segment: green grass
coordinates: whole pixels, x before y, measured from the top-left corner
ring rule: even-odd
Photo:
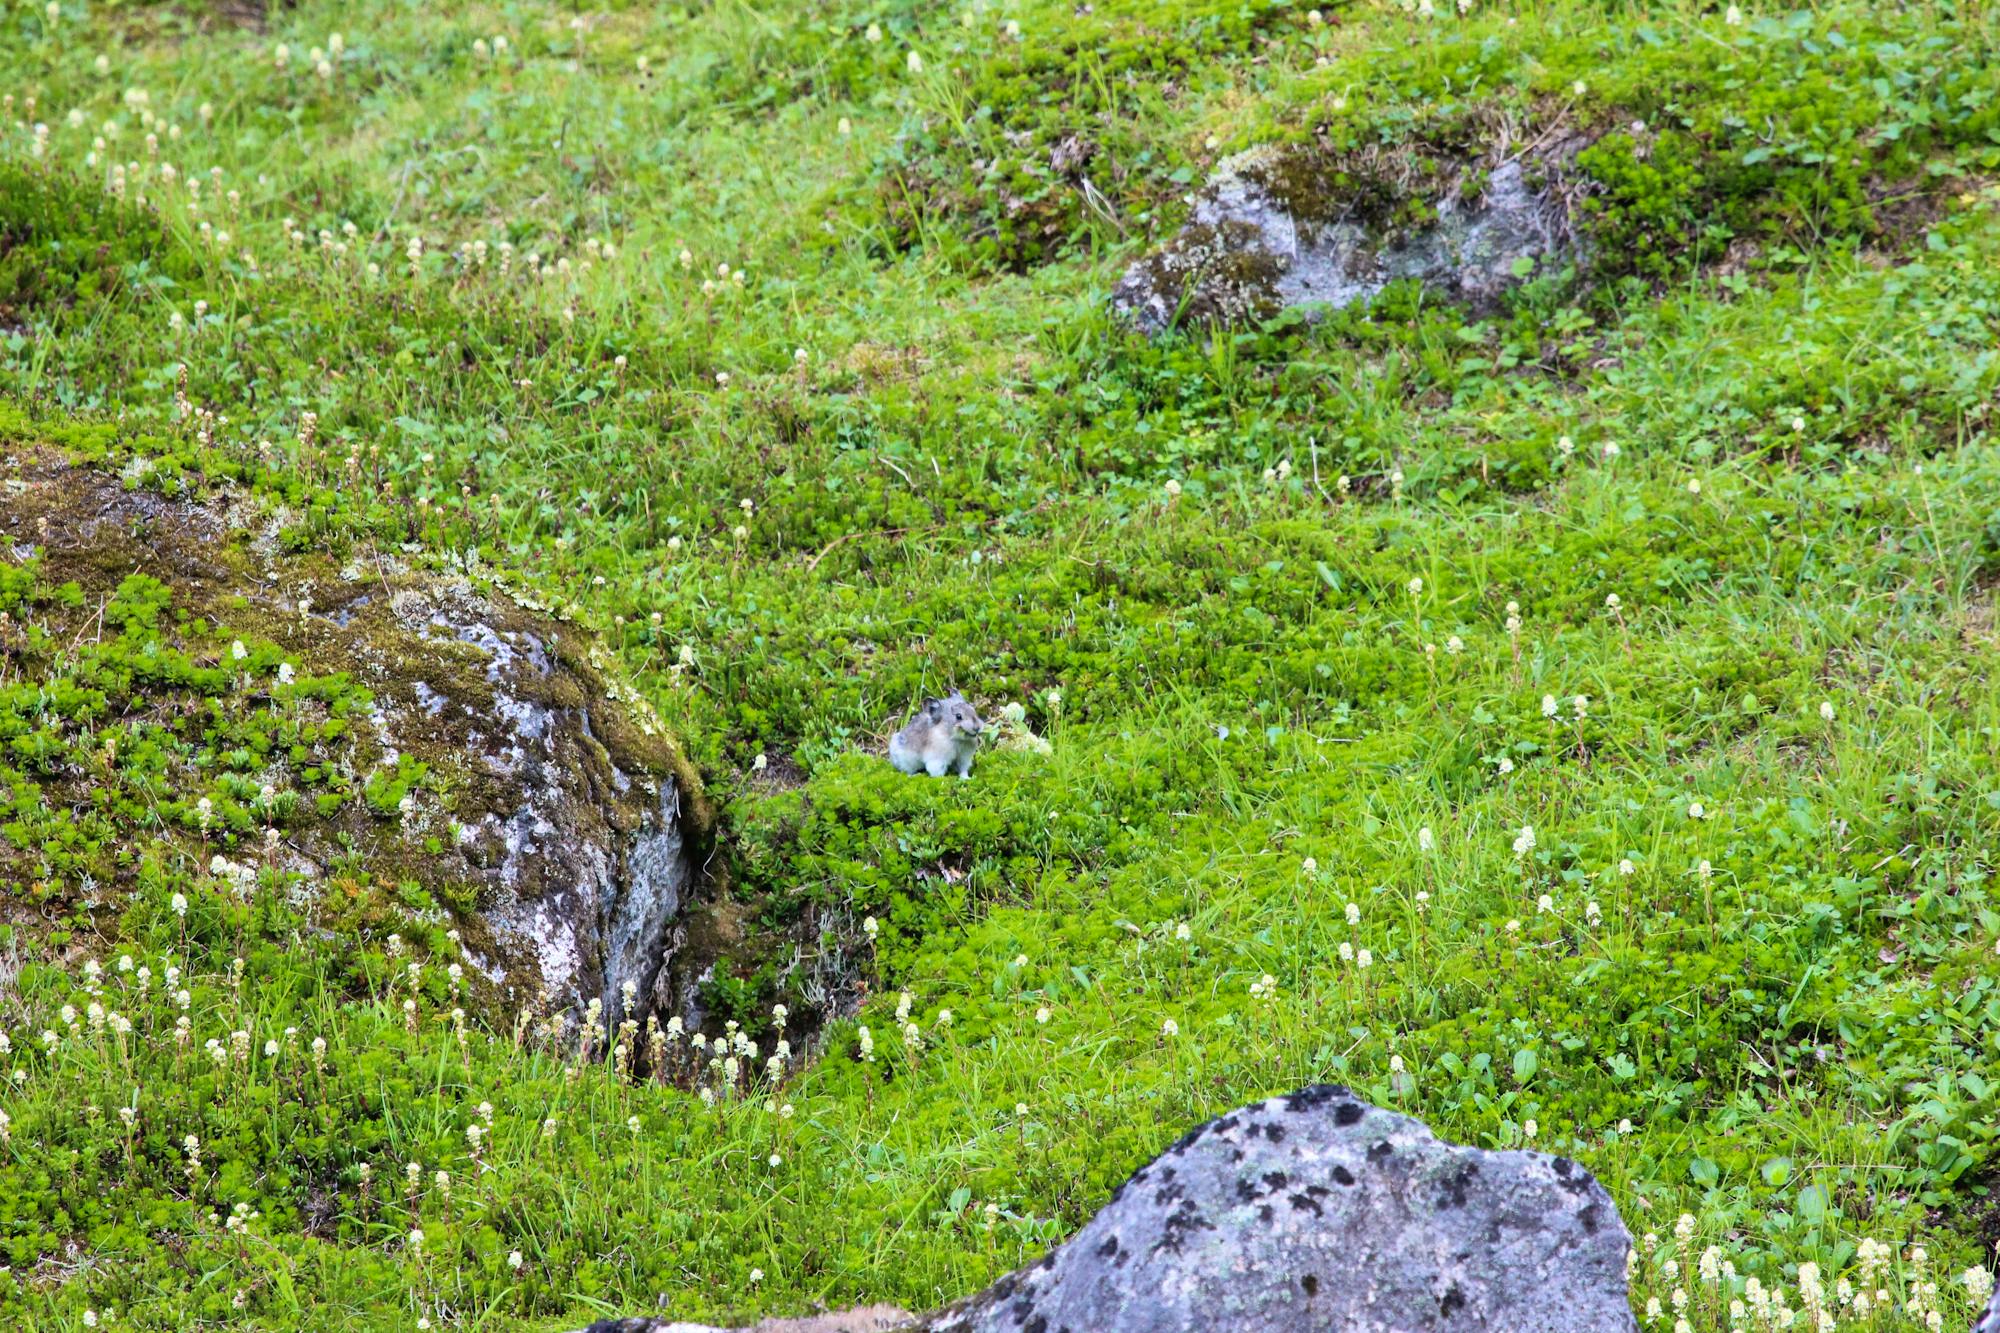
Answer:
[[[682,1046],[657,1081],[624,1081],[532,1017],[452,1017],[450,890],[356,867],[332,938],[281,876],[238,894],[208,871],[275,822],[246,788],[240,828],[202,828],[196,798],[225,806],[246,736],[310,747],[272,800],[307,821],[333,796],[390,817],[414,774],[339,782],[344,743],[202,659],[237,636],[265,667],[286,654],[269,625],[186,622],[139,584],[88,647],[75,629],[100,601],[43,581],[26,549],[0,568],[2,846],[0,1316],[36,1328],[81,1329],[88,1309],[137,1327],[562,1329],[606,1311],[740,1317],[876,1298],[925,1307],[971,1291],[1076,1228],[1129,1172],[1202,1116],[1315,1079],[1344,1081],[1465,1141],[1566,1151],[1604,1179],[1642,1244],[1634,1294],[1718,1331],[1752,1276],[1800,1307],[1800,1266],[1891,1292],[1888,1310],[1839,1309],[1841,1328],[1962,1327],[1973,1305],[1957,1274],[1993,1258],[2000,1081],[1996,603],[2000,571],[2000,199],[1991,20],[1942,4],[1747,13],[1567,2],[1430,20],[1393,6],[1126,0],[1021,4],[593,10],[308,4],[254,33],[205,8],[12,6],[0,26],[0,444],[60,448],[168,494],[244,489],[300,551],[498,568],[597,627],[695,760],[720,811],[716,884],[742,939],[705,999],[759,1049],[731,1079]],[[1594,137],[1575,169],[1587,256],[1477,319],[1404,290],[1347,315],[1145,343],[1106,317],[1103,296],[1221,153],[1272,137],[1319,143],[1331,162],[1435,163],[1497,132]],[[897,776],[879,746],[919,695],[954,686],[1050,746],[988,752],[965,785]],[[808,919],[870,992],[777,1087],[758,1074],[781,1034],[805,1041],[817,992],[790,949]],[[111,735],[168,747],[202,789],[102,758]],[[79,814],[62,799],[85,771],[120,796]],[[168,726],[170,697],[218,719],[211,730]],[[1699,1277],[1708,1244],[1735,1277]]]

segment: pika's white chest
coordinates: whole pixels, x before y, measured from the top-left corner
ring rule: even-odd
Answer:
[[[978,747],[978,738],[936,727],[913,737],[907,731],[897,733],[890,742],[889,755],[892,765],[900,771],[910,774],[927,773],[932,776],[942,776],[948,772],[968,773],[972,759]]]

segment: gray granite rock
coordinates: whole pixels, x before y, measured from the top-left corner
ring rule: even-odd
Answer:
[[[1069,1329],[1116,1333],[1187,1333],[1224,1327],[1246,1333],[1427,1333],[1473,1329],[1547,1333],[1609,1333],[1636,1329],[1623,1274],[1631,1240],[1611,1200],[1585,1169],[1568,1159],[1530,1152],[1492,1152],[1444,1143],[1415,1119],[1369,1106],[1340,1087],[1316,1086],[1235,1111],[1193,1131],[1133,1177],[1083,1230],[1051,1255],[931,1324],[932,1333],[990,1333]]]
[[[1158,333],[1180,320],[1237,324],[1291,307],[1340,307],[1370,298],[1398,279],[1416,279],[1456,300],[1485,304],[1519,279],[1515,268],[1524,259],[1538,262],[1566,249],[1565,210],[1530,179],[1538,170],[1519,157],[1502,160],[1478,177],[1465,170],[1430,203],[1433,219],[1423,226],[1400,226],[1370,220],[1380,201],[1344,200],[1340,173],[1316,163],[1308,148],[1266,146],[1224,160],[1196,197],[1188,223],[1164,248],[1133,263],[1113,293],[1113,306],[1143,332]]]
[[[1624,1275],[1631,1239],[1607,1193],[1581,1165],[1561,1157],[1521,1151],[1494,1152],[1444,1143],[1415,1119],[1367,1105],[1342,1087],[1315,1086],[1233,1111],[1192,1131],[1129,1180],[1078,1234],[1041,1260],[956,1307],[891,1328],[916,1333],[1394,1333],[1637,1333]],[[701,1333],[685,1326],[630,1321],[598,1326],[598,1333]]]
[[[1973,1327],[1970,1333],[2000,1333],[2000,1288],[1996,1288],[1986,1313]]]
[[[371,683],[378,701],[378,730],[391,745],[422,752],[427,762],[462,775],[461,798],[434,833],[450,833],[438,867],[476,888],[479,911],[467,940],[469,960],[514,1003],[581,1016],[591,999],[600,1000],[607,1030],[623,1019],[678,1012],[680,998],[662,980],[695,878],[688,849],[694,779],[641,701],[622,688],[588,633],[499,590],[430,575],[395,592],[371,642],[409,650],[386,657]],[[402,707],[404,695],[420,692],[420,711]]]

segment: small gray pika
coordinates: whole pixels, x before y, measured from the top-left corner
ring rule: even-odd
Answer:
[[[958,691],[945,698],[927,700],[908,724],[892,737],[887,750],[892,765],[899,771],[912,775],[925,773],[937,778],[954,771],[962,779],[968,778],[981,738],[984,725],[971,704]]]

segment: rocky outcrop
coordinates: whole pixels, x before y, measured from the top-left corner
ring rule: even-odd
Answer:
[[[1503,1333],[1616,1333],[1636,1330],[1624,1274],[1631,1239],[1606,1191],[1570,1159],[1533,1152],[1480,1150],[1439,1141],[1420,1121],[1366,1104],[1341,1087],[1318,1086],[1241,1108],[1195,1129],[1132,1177],[1084,1229],[1052,1253],[959,1306],[897,1326],[913,1333],[1051,1333],[1064,1328],[1102,1333],[1442,1333],[1483,1328]],[[596,1326],[599,1333],[704,1333],[695,1326],[629,1321]]]
[[[418,885],[423,895],[397,892],[416,919],[459,929],[470,972],[464,983],[500,1008],[579,1013],[601,999],[607,1025],[622,1017],[627,992],[640,1013],[683,1006],[695,961],[676,957],[708,820],[697,777],[647,707],[625,688],[587,631],[503,588],[479,568],[424,569],[393,548],[315,526],[311,516],[216,485],[192,496],[187,479],[161,477],[142,459],[117,476],[48,450],[12,455],[0,493],[0,532],[46,587],[75,584],[75,600],[52,599],[34,615],[55,638],[92,632],[90,618],[137,575],[160,581],[167,608],[142,652],[184,654],[198,680],[157,673],[117,706],[128,717],[210,716],[210,730],[256,735],[305,732],[311,743],[224,757],[246,772],[245,829],[220,816],[196,838],[170,823],[132,831],[139,853],[211,861],[225,878],[249,863],[279,869],[296,899],[312,905],[339,879],[365,873],[377,886]],[[203,792],[220,765],[193,730],[162,790]],[[46,777],[56,800],[69,776]]]
[[[378,667],[366,678],[379,703],[378,731],[391,749],[417,743],[476,799],[453,804],[443,862],[435,871],[475,887],[485,941],[469,941],[471,960],[509,998],[576,1013],[595,997],[607,1023],[681,1007],[686,997],[661,984],[694,878],[689,852],[691,777],[637,699],[619,696],[586,634],[495,589],[476,590],[469,580],[425,578],[391,596],[388,617],[352,621],[365,635]],[[421,799],[412,824],[424,824]]]
[[[1536,183],[1551,157],[1531,163],[1519,157],[1394,180],[1378,162],[1364,175],[1305,146],[1265,146],[1225,159],[1195,198],[1188,223],[1164,248],[1133,263],[1113,293],[1113,307],[1144,332],[1157,333],[1179,322],[1237,324],[1293,307],[1337,308],[1370,298],[1398,279],[1415,279],[1449,297],[1475,304],[1488,303],[1540,261],[1567,247],[1566,213],[1554,195]]]

